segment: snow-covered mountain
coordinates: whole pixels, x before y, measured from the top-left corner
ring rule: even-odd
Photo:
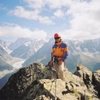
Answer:
[[[15,42],[11,43],[7,41],[0,40],[0,77],[1,77],[7,73],[13,70],[17,69],[21,67],[23,62],[24,62],[24,59],[26,59],[30,57],[32,55],[40,48],[41,48],[41,47],[45,41],[43,40],[32,40],[28,38],[19,38],[21,39],[17,39]],[[9,51],[12,51],[10,55],[9,52]]]
[[[100,39],[96,39],[92,40],[86,40],[82,41],[74,40],[64,40],[64,42],[66,42],[68,46],[69,50],[69,55],[67,59],[67,63],[66,63],[68,68],[72,71],[76,69],[75,68],[76,65],[81,63],[82,64],[86,66],[90,67],[90,69],[95,70],[100,68]],[[41,47],[43,48],[40,48],[37,52],[24,62],[23,66],[26,66],[34,62],[41,62],[45,64],[47,64],[50,59],[50,52],[54,41],[51,39],[49,42],[44,44],[45,45]]]
[[[7,69],[11,68],[11,65],[9,63],[12,59],[12,58],[0,45],[0,69],[2,69],[2,70],[6,68],[9,68]]]
[[[47,41],[43,40],[32,40],[28,38],[19,38],[21,39],[17,39],[15,42],[8,44],[10,45],[5,45],[7,44],[6,40],[4,43],[1,39],[0,44],[0,84],[1,88],[8,79],[11,74],[15,72],[20,68],[22,67],[22,63],[24,62],[24,59],[27,59],[32,55],[40,48],[42,47],[42,45]],[[13,51],[10,53],[9,55],[9,51]]]
[[[39,50],[38,49],[40,49],[42,46],[46,41],[43,40],[31,40],[31,39],[25,39],[25,38],[23,39],[23,38],[18,39],[11,47],[13,47],[14,50],[13,50],[13,52],[11,52],[11,56],[13,56],[13,57],[21,58],[21,59],[28,59],[32,55]],[[14,47],[14,46],[16,46]],[[16,48],[15,47],[16,47]],[[14,48],[15,48],[15,49]]]
[[[11,43],[12,42],[0,40],[0,45],[6,52],[10,53],[11,51],[9,48],[9,46]]]
[[[12,61],[12,57],[4,50],[6,49],[3,49],[0,45],[0,78],[1,78],[5,75],[12,70],[13,70],[13,66],[10,64],[9,63],[11,59]]]
[[[22,60],[18,58],[13,57],[9,54],[9,50],[10,51],[8,47],[9,45],[8,46],[6,40],[5,42],[1,40],[0,41],[0,78],[1,78],[7,74],[15,70],[16,69],[17,69],[22,66],[18,63],[21,62],[22,62]],[[17,65],[18,65],[18,66],[17,67]],[[19,65],[20,65],[20,66],[19,67]]]
[[[11,50],[15,50],[16,49],[25,43],[31,40],[28,38],[18,38],[18,39],[9,45],[9,47]]]
[[[4,50],[6,49],[3,49],[0,45],[0,57],[2,60],[2,61],[6,62],[11,65],[14,65],[12,64],[19,60],[19,58],[15,58],[13,57],[9,54],[8,53],[8,52]]]
[[[1,43],[0,48],[0,67],[1,65],[0,69],[4,70],[7,69],[12,69],[12,66],[16,69],[20,68],[22,63],[23,63],[23,66],[26,66],[30,64],[30,63],[37,62],[41,62],[45,64],[47,64],[50,59],[50,54],[52,46],[54,42],[54,40],[52,39],[48,40],[50,41],[48,42],[44,40],[32,40],[28,38],[21,38],[17,40],[9,45],[8,46],[6,42],[0,42]],[[91,68],[93,70],[99,69],[100,67],[100,39],[95,39],[93,40],[86,40],[82,41],[76,40],[65,40],[63,41],[67,43],[69,50],[69,55],[67,59],[67,65],[70,70],[75,70],[75,66],[79,63],[80,63]],[[14,50],[11,52],[11,56],[7,51],[9,46],[9,49]],[[9,66],[11,67],[6,67]],[[24,61],[25,59],[25,63]],[[15,58],[16,57],[18,58]]]
[[[22,39],[18,39],[17,42],[11,44],[7,46],[2,44],[2,46],[0,46],[0,78],[3,78],[0,81],[1,82],[3,83],[4,82],[3,79],[6,82],[9,77],[9,75],[17,70],[22,67],[22,62],[23,64],[23,66],[27,66],[34,62],[41,62],[45,64],[47,64],[50,60],[51,53],[51,49],[54,43],[54,40],[52,39],[49,40],[49,42],[42,40],[34,40],[26,39],[20,38]],[[88,67],[93,70],[95,70],[100,69],[100,39],[96,39],[94,40],[86,40],[82,41],[74,40],[65,40],[63,41],[67,43],[69,50],[69,52],[66,64],[67,64],[67,67],[72,71],[74,71],[77,64],[82,64]],[[6,48],[4,50],[4,47],[10,47],[14,47],[12,48],[13,49],[9,48],[14,51],[11,54],[11,55],[7,52]],[[24,61],[26,58],[27,60],[24,63]],[[18,59],[21,58],[23,59]],[[19,41],[21,42],[18,42]],[[16,57],[18,58],[15,58]],[[8,76],[5,76],[6,75]]]
[[[50,58],[50,51],[52,47],[53,43],[52,38],[51,40],[43,45],[37,52],[24,62],[23,66],[26,66],[36,61],[36,62],[40,62],[47,63]]]
[[[77,40],[66,40],[64,41],[68,42],[68,46],[72,47],[70,48],[72,53],[73,52],[75,51],[80,52],[85,52],[96,53],[100,52],[100,38],[96,39],[94,39],[81,41]]]

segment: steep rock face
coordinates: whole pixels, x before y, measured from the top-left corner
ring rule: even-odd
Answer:
[[[38,64],[34,63],[35,64],[31,64],[29,67],[20,69],[19,71],[10,77],[7,83],[2,89],[0,93],[0,97],[3,98],[4,96],[4,100],[12,100],[10,99],[15,100],[19,100],[22,96],[26,90],[32,83],[33,81],[44,78],[52,78],[52,76],[54,76],[52,71],[52,75],[51,72],[45,71],[44,67],[45,68],[42,64]],[[44,73],[45,72],[47,73]]]
[[[92,72],[86,67],[82,65],[78,65],[77,68],[76,72],[74,74],[78,76],[82,79],[83,79],[84,83],[88,89],[95,93],[96,94],[100,97],[100,70],[95,71],[97,72]]]
[[[99,99],[96,94],[93,88],[91,91],[86,85],[83,78],[73,74],[66,69],[64,72],[66,79],[66,81],[60,80],[62,79],[57,79],[57,76],[54,70],[50,70],[49,68],[44,66],[45,65],[35,63],[33,64],[32,64],[28,67],[20,69],[19,71],[11,76],[6,84],[0,91],[0,100],[56,100],[88,100],[92,98],[94,100],[99,100]],[[88,73],[89,77],[90,77],[90,81],[92,81],[91,71],[87,72],[88,69],[83,71],[87,73]],[[82,66],[80,68],[84,69],[86,67]],[[95,78],[95,81],[98,81],[98,78]],[[79,70],[75,72],[79,74]],[[88,85],[93,85],[92,83]],[[96,86],[98,86],[97,84]]]
[[[74,74],[80,77],[80,79],[81,77],[87,87],[88,89],[92,84],[92,72],[86,67],[82,65],[77,65],[77,69],[75,73]]]
[[[93,80],[94,88],[98,91],[98,95],[100,98],[100,70],[97,70],[97,71],[93,73]]]

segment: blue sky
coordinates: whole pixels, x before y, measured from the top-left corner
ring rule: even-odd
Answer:
[[[46,38],[50,35],[51,36],[55,33],[57,32],[61,34],[63,38],[74,39],[91,39],[100,37],[100,28],[99,30],[100,24],[100,0],[0,0],[0,39],[13,40],[17,39],[16,38],[24,37],[33,38],[31,39],[38,38],[44,39]]]

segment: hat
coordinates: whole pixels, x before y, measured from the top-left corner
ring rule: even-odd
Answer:
[[[55,33],[54,36],[55,40],[57,38],[61,38],[61,36],[57,33]]]

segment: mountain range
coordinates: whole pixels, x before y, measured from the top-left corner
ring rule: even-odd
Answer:
[[[4,41],[0,40],[0,67],[1,65],[0,69],[5,70],[6,66],[9,70],[9,67],[13,66],[14,68],[13,64],[14,65],[19,62],[21,62],[21,63],[27,59],[32,55],[38,51],[38,49],[40,49],[45,42],[45,40],[32,40],[28,38],[20,38],[16,40],[17,41],[11,42],[9,43],[8,41]],[[18,67],[19,69],[19,66]]]
[[[8,69],[12,69],[12,67],[9,63],[12,59],[12,58],[0,45],[0,71],[7,69],[10,70]]]
[[[4,84],[2,83],[6,83],[9,77],[12,73],[17,71],[18,69],[22,67],[22,63],[37,51],[42,46],[44,42],[47,42],[44,40],[32,40],[28,38],[20,38],[15,41],[11,42],[0,40],[0,89]]]
[[[50,55],[52,47],[54,43],[54,40],[52,39],[48,40],[50,41],[42,40],[32,40],[28,38],[20,38],[15,41],[16,42],[10,43],[2,41],[0,41],[0,58],[2,63],[0,63],[1,67],[4,63],[12,66],[14,64],[11,64],[17,62],[15,59],[14,61],[15,57],[18,61],[18,59],[23,59],[20,61],[24,61],[23,66],[26,66],[34,62],[41,62],[45,64],[47,64],[48,63],[50,59]],[[77,40],[64,40],[64,41],[67,45],[69,49],[68,53],[67,62],[66,60],[67,67],[71,70],[75,70],[75,68],[74,66],[81,63],[82,64],[89,67],[90,69],[95,70],[99,68],[100,68],[100,46],[99,48],[100,42],[100,38],[96,39],[88,40],[81,40],[83,41]],[[10,54],[9,52],[10,50]]]
[[[47,65],[50,60],[51,52],[52,47],[54,43],[54,39],[51,38],[50,40],[34,40],[27,38],[20,38],[13,42],[4,41],[0,40],[0,78],[3,78],[0,81],[1,81],[6,77],[5,75],[9,74],[17,70],[22,67],[28,66],[34,62],[41,63]],[[100,69],[100,38],[96,39],[86,40],[69,40],[67,39],[62,41],[66,43],[69,49],[68,54],[68,55],[67,59],[65,63],[66,63],[66,67],[72,72],[74,72],[76,68],[77,64],[82,64],[86,66],[93,71]]]
[[[11,56],[23,59],[27,59],[36,52],[39,50],[37,49],[40,49],[45,42],[44,40],[32,40],[28,38],[23,38],[25,39],[21,38],[17,40],[11,45],[10,44],[10,48],[14,49],[13,50],[11,53]]]
[[[100,68],[100,46],[99,48],[100,43],[100,39],[96,39],[92,40],[86,40],[82,41],[74,40],[64,40],[64,41],[67,45],[69,49],[68,55],[66,63],[67,67],[72,71],[76,70],[75,69],[75,67],[76,65],[81,63],[82,64],[88,67],[92,70],[95,70]],[[24,66],[28,65],[34,62],[41,62],[45,64],[47,64],[47,63],[50,59],[51,48],[52,48],[54,42],[53,39],[50,39],[49,42],[45,43],[37,52],[24,62],[23,65]]]

